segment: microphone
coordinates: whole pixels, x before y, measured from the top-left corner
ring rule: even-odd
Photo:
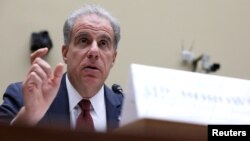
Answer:
[[[117,93],[115,94],[119,94],[123,95],[123,90],[120,85],[116,84],[113,84],[112,87],[113,92]]]

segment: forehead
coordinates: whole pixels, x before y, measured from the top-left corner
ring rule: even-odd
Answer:
[[[86,15],[78,17],[73,27],[73,28],[72,32],[75,33],[81,30],[88,29],[89,29],[97,31],[102,31],[106,32],[112,36],[114,35],[112,27],[109,21],[106,19],[102,17],[101,17],[93,14],[91,15]]]

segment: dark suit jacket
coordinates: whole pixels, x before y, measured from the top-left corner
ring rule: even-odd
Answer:
[[[69,106],[68,93],[66,85],[65,73],[62,79],[60,87],[57,95],[50,107],[44,116],[39,123],[39,125],[59,125],[65,127],[70,127],[70,119]],[[0,107],[0,121],[9,123],[16,115],[20,109],[23,105],[23,100],[22,93],[21,82],[17,82],[10,85],[8,87],[3,96],[3,103]],[[107,124],[108,130],[111,130],[118,127],[119,125],[119,117],[121,113],[121,110],[123,98],[122,95],[114,93],[111,89],[106,86],[104,86],[104,91],[106,107]]]

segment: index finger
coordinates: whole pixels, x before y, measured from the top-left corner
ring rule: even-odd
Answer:
[[[48,49],[46,46],[45,48],[41,48],[37,50],[30,55],[30,59],[31,63],[38,57],[42,58],[47,54],[48,50]]]

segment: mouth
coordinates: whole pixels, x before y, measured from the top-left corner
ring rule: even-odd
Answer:
[[[99,70],[99,68],[95,66],[91,65],[87,65],[89,66],[86,66],[82,69],[87,70]]]

